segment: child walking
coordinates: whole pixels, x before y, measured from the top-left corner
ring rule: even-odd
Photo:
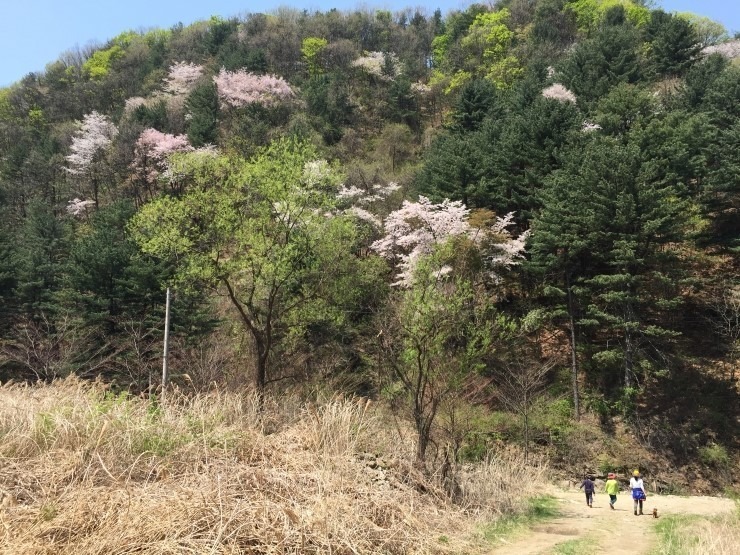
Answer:
[[[640,476],[640,472],[637,469],[633,471],[633,476],[630,480],[630,487],[632,492],[634,515],[638,515],[638,506],[639,508],[639,515],[643,515],[643,503],[646,498],[646,494],[643,481]]]
[[[615,510],[614,505],[617,499],[617,494],[619,491],[619,484],[614,473],[608,473],[608,479],[605,485],[605,492],[609,495],[610,499],[609,505],[611,510]]]
[[[585,493],[587,505],[592,509],[593,503],[593,497],[595,489],[595,484],[590,476],[586,475],[579,489],[583,488]]]

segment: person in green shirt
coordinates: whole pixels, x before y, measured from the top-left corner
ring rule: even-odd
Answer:
[[[609,502],[610,509],[615,510],[614,505],[617,499],[617,494],[620,488],[619,484],[614,473],[609,473],[607,482],[605,484],[605,492],[609,495],[610,499],[610,504]]]

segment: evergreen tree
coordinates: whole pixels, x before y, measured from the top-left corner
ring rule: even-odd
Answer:
[[[14,256],[14,263],[17,280],[15,295],[23,313],[31,319],[40,319],[44,314],[53,316],[59,309],[59,294],[64,284],[66,265],[69,250],[68,233],[63,222],[59,220],[48,206],[35,200],[29,207],[28,216],[15,237],[16,245]]]
[[[561,172],[557,172],[543,193],[543,208],[535,220],[532,238],[534,261],[557,280],[550,283],[561,290],[563,313],[567,315],[573,344],[575,340],[574,325],[589,331],[592,353],[591,364],[601,372],[603,386],[609,390],[620,383],[630,393],[638,386],[642,377],[652,369],[664,367],[671,351],[670,341],[677,335],[665,315],[680,305],[678,282],[681,267],[675,252],[670,246],[681,240],[687,215],[686,204],[678,200],[678,192],[674,183],[656,179],[649,166],[643,165],[639,150],[634,144],[622,144],[606,138],[594,138],[584,148],[571,151]],[[616,380],[619,367],[622,379]]]
[[[560,67],[563,83],[576,94],[579,103],[590,103],[608,93],[610,89],[619,83],[637,83],[642,76],[641,61],[638,54],[639,33],[629,25],[604,27],[591,38],[579,43]]]
[[[219,106],[216,85],[211,82],[198,85],[189,95],[186,100],[186,108],[190,117],[187,126],[187,135],[190,142],[193,146],[198,147],[208,144],[216,144],[218,139],[218,126]]]
[[[669,76],[676,76],[683,75],[686,71],[695,61],[701,48],[697,34],[689,21],[673,15],[667,17],[661,16],[656,18],[652,25],[651,31],[650,53],[655,69],[660,75]]]

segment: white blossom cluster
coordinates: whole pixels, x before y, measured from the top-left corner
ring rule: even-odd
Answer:
[[[66,209],[67,213],[73,216],[80,216],[86,213],[88,208],[94,206],[95,202],[92,200],[82,200],[76,197],[68,202]]]
[[[437,204],[431,202],[428,198],[420,196],[417,202],[405,201],[400,209],[393,212],[386,218],[384,225],[385,236],[371,244],[372,249],[385,258],[397,261],[398,272],[395,286],[408,287],[413,284],[413,276],[421,258],[431,253],[435,246],[443,243],[454,237],[465,236],[475,242],[481,243],[482,235],[468,224],[470,210],[461,202],[447,199]],[[495,237],[496,241],[487,241],[483,246],[485,259],[492,272],[496,269],[505,268],[517,264],[524,251],[528,233],[524,233],[513,239],[507,228],[513,223],[513,212],[503,217],[499,217],[485,236],[490,238]],[[448,274],[452,269],[443,266],[438,273],[438,277]]]
[[[386,184],[374,184],[369,191],[354,186],[348,187],[342,186],[337,195],[338,199],[351,201],[356,205],[364,205],[366,206],[375,202],[384,200],[401,188],[399,184],[395,182],[390,182]]]
[[[183,62],[177,62],[170,67],[170,71],[168,76],[165,80],[164,87],[165,92],[175,96],[180,96],[188,94],[202,75],[204,71],[203,66],[191,63]]]
[[[385,80],[392,80],[396,77],[401,74],[399,59],[395,53],[389,52],[387,53],[374,51],[376,52],[368,52],[363,56],[353,61],[353,66],[361,69],[367,73]],[[391,75],[387,74],[386,60],[390,60]],[[386,72],[383,71],[386,67]]]
[[[117,128],[106,116],[94,111],[83,117],[83,121],[77,134],[73,137],[70,149],[71,153],[66,158],[69,165],[67,171],[74,175],[84,174],[89,170],[97,154],[108,147],[117,133]]]
[[[306,162],[303,169],[303,182],[310,188],[315,188],[325,183],[327,179],[331,174],[331,168],[328,162],[323,159]]]
[[[572,103],[576,103],[576,98],[575,94],[560,83],[554,83],[554,84],[546,88],[542,92],[542,96],[546,98],[552,99],[562,103],[570,102]]]

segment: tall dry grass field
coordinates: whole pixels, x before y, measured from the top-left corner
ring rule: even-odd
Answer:
[[[492,461],[468,471],[462,490],[462,503],[453,504],[443,491],[410,464],[415,447],[399,440],[393,427],[383,425],[383,411],[363,400],[334,399],[323,404],[301,407],[289,399],[269,399],[261,412],[253,396],[228,393],[170,397],[164,407],[149,400],[112,395],[102,385],[70,379],[49,385],[7,385],[0,388],[0,554],[221,553],[323,553],[348,554],[476,552],[481,541],[474,531],[502,507],[496,496],[512,506],[513,493],[501,486],[522,470],[513,458],[508,465]],[[530,475],[526,481],[537,487]]]

